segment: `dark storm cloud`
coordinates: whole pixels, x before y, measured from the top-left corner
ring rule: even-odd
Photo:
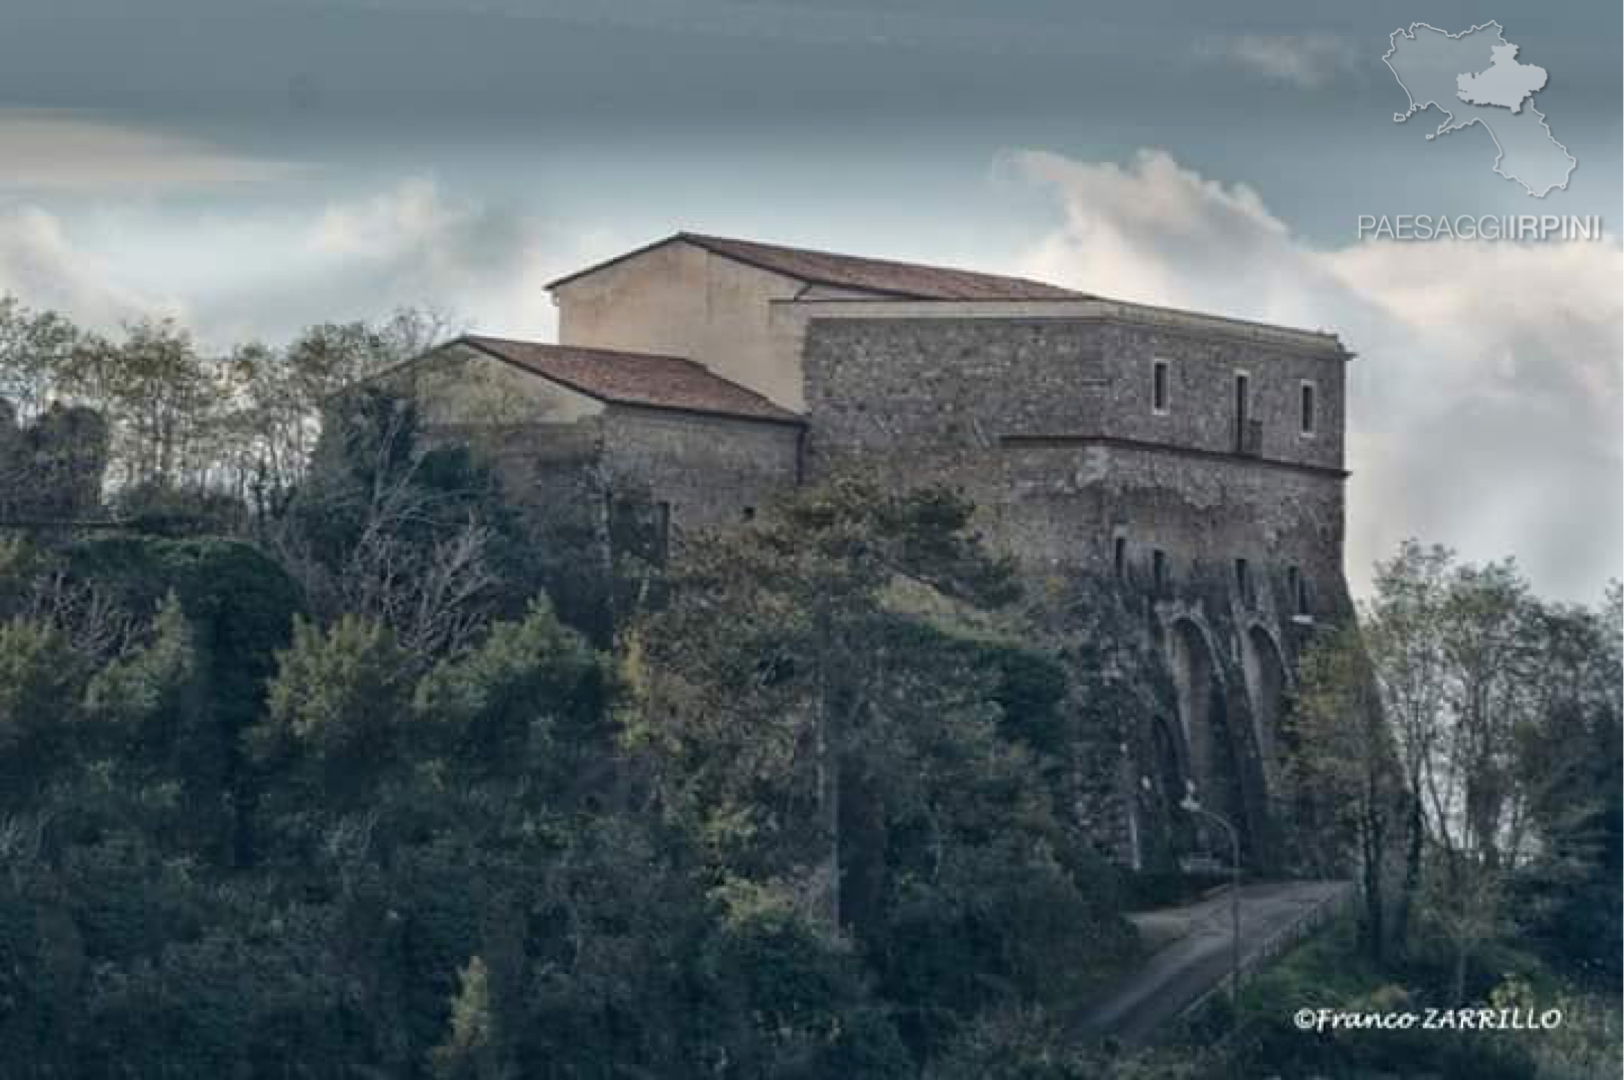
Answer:
[[[1167,1],[1103,8],[1066,3],[829,5],[701,0],[572,0],[540,4],[506,0],[374,0],[368,3],[223,0],[9,0],[0,16],[0,103],[179,112],[421,115],[424,110],[470,117],[584,122],[733,122],[825,116],[981,115],[1118,109],[1130,100],[1185,95],[1185,107],[1205,109],[1250,99],[1244,84],[1227,85],[1190,60],[1193,49],[1231,56],[1240,64],[1321,78],[1346,48],[1410,20],[1413,6],[1394,2],[1390,21],[1364,7],[1357,15],[1307,14],[1294,3],[1250,4],[1244,12]],[[1542,40],[1541,24],[1562,25],[1549,7],[1517,22],[1528,55],[1537,50],[1571,87],[1616,70],[1610,41],[1567,35],[1555,46]]]

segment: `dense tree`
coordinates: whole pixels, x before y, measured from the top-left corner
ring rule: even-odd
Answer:
[[[968,507],[938,493],[903,500],[857,480],[843,480],[799,496],[757,529],[695,552],[679,569],[675,601],[637,635],[646,650],[650,723],[644,730],[680,768],[666,774],[665,796],[674,803],[703,799],[699,813],[720,842],[764,840],[789,861],[759,865],[754,873],[803,875],[832,927],[841,924],[843,788],[865,771],[899,763],[905,725],[892,711],[917,705],[897,690],[902,668],[884,651],[897,621],[882,595],[897,580],[924,582],[953,596],[1003,596],[1009,587],[1008,570],[981,556],[968,530]],[[872,776],[881,784],[904,777]]]
[[[1207,1055],[1170,1050],[1111,1055],[1069,1043],[1053,1017],[1040,1010],[1015,1008],[983,1017],[960,1033],[942,1056],[924,1069],[925,1080],[1188,1080],[1217,1073]]]
[[[0,750],[8,770],[4,789],[27,804],[72,732],[64,722],[76,714],[75,690],[82,671],[66,639],[57,627],[45,621],[14,619],[0,626]]]
[[[127,325],[123,339],[115,343],[95,336],[83,337],[64,369],[65,388],[71,395],[95,406],[109,419],[113,431],[112,482],[121,486],[179,487],[199,483],[207,476],[214,454],[210,441],[227,389],[216,366],[199,353],[190,333],[173,321],[147,319]]]
[[[407,656],[388,627],[360,616],[345,615],[326,632],[302,620],[295,621],[292,645],[280,655],[280,671],[271,685],[266,721],[252,733],[257,753],[264,758],[295,757],[314,768],[322,779],[341,786],[367,785],[376,769],[386,763],[397,738],[411,690]]]
[[[745,530],[649,551],[617,592],[581,554],[618,505],[515,509],[485,447],[450,441],[376,376],[440,340],[444,321],[408,313],[383,323],[316,326],[282,349],[252,344],[215,356],[174,323],[140,322],[107,339],[0,299],[0,521],[27,529],[0,539],[0,1059],[54,1075],[502,1077],[1138,1077],[1199,1072],[1209,1054],[1130,1055],[1074,1046],[1062,1017],[1133,946],[1115,884],[1084,836],[1077,724],[1127,733],[1137,707],[1108,628],[1072,637],[1018,603],[1010,567],[981,547],[972,506],[945,490],[898,492],[849,476],[803,490]],[[1517,944],[1604,981],[1617,976],[1620,841],[1619,594],[1603,612],[1538,603],[1512,566],[1462,567],[1447,552],[1410,545],[1382,567],[1361,631],[1324,631],[1304,660],[1291,769],[1310,838],[1365,869],[1369,941],[1409,940],[1414,969],[1457,995],[1521,1002],[1533,992],[1488,970]],[[1439,1068],[1461,1076],[1500,1059],[1462,1042]],[[67,523],[111,514],[119,530],[74,530]],[[1079,581],[1075,608],[1106,602]]]
[[[1063,865],[1068,837],[1041,780],[1045,767],[1033,746],[1005,734],[1021,722],[1003,715],[995,669],[968,638],[954,642],[910,610],[909,590],[924,590],[945,604],[997,605],[1013,596],[1007,568],[983,554],[970,527],[970,506],[942,490],[897,494],[848,477],[801,494],[749,531],[714,542],[679,563],[667,603],[635,631],[642,708],[632,734],[646,746],[658,798],[667,811],[696,830],[723,879],[780,889],[830,933],[849,933],[870,958],[915,1050],[933,1047],[961,1021],[1008,993],[1029,1001],[1060,993],[1110,960],[1124,935]]]
[[[7,487],[21,484],[8,474],[5,429],[15,424],[82,457],[99,445],[108,457],[107,494],[118,517],[185,535],[263,531],[277,520],[306,472],[320,435],[322,411],[340,392],[428,350],[449,335],[453,322],[437,312],[405,309],[379,321],[312,325],[281,349],[253,341],[219,353],[200,348],[188,330],[173,319],[143,318],[126,324],[115,337],[84,331],[54,312],[35,312],[10,295],[0,295],[0,446],[0,508],[4,508]],[[34,476],[28,488],[50,487],[60,497],[72,489],[59,478]],[[74,511],[95,505],[101,495],[99,468],[90,499],[76,498]],[[76,516],[58,507],[43,515],[55,519]],[[101,427],[95,439],[87,438],[88,417]],[[50,439],[65,424],[77,437]]]
[[[250,506],[255,520],[265,526],[279,518],[306,473],[320,437],[323,413],[342,393],[377,375],[425,352],[447,338],[454,324],[448,317],[433,311],[404,309],[383,320],[371,323],[320,324],[307,328],[282,350],[252,342],[235,348],[221,362],[233,391],[231,408],[221,422],[225,434],[222,459],[227,491]]]
[[[1297,812],[1296,830],[1306,837],[1320,876],[1333,876],[1351,864],[1358,874],[1361,900],[1361,939],[1367,954],[1380,959],[1389,942],[1387,877],[1404,791],[1394,743],[1384,717],[1364,644],[1356,626],[1345,626],[1329,632],[1306,649],[1299,663],[1299,691],[1286,736],[1292,751],[1283,770],[1289,800]]]
[[[53,402],[64,397],[64,371],[81,336],[79,331],[69,320],[54,312],[32,310],[11,294],[0,294],[0,397],[10,402],[18,419],[28,421],[39,415]]]
[[[1521,921],[1549,936],[1563,924],[1538,917],[1561,910],[1606,940],[1618,940],[1616,876],[1619,808],[1616,749],[1619,745],[1617,590],[1601,612],[1542,604],[1511,563],[1459,564],[1451,551],[1409,543],[1376,569],[1375,589],[1359,625],[1321,639],[1304,657],[1291,774],[1327,808],[1340,808],[1355,838],[1367,896],[1367,929],[1380,927],[1389,905],[1381,897],[1390,878],[1397,881],[1392,928],[1366,938],[1373,953],[1388,939],[1423,963],[1427,954],[1444,953],[1447,996],[1463,1004],[1485,953],[1516,931],[1515,898],[1537,896],[1540,904],[1522,906]]]
[[[1392,726],[1404,783],[1399,793],[1403,867],[1394,909],[1392,938],[1401,945],[1408,940],[1410,923],[1422,882],[1423,857],[1427,838],[1426,784],[1440,749],[1439,719],[1446,705],[1447,692],[1443,613],[1452,553],[1440,547],[1427,548],[1413,541],[1404,543],[1392,559],[1376,564],[1375,589],[1356,645],[1368,650],[1388,723]]]
[[[1540,641],[1535,663],[1538,681],[1535,716],[1516,733],[1515,764],[1519,785],[1528,791],[1528,828],[1531,853],[1518,872],[1510,890],[1521,928],[1552,961],[1608,988],[1617,987],[1624,945],[1624,865],[1624,804],[1619,761],[1624,752],[1624,712],[1620,700],[1621,638],[1624,622],[1619,585],[1614,582],[1600,610],[1544,605],[1539,612]]]
[[[497,478],[463,446],[436,445],[422,435],[414,404],[382,388],[365,388],[333,403],[311,473],[271,541],[280,559],[300,581],[316,613],[329,620],[344,612],[374,619],[389,627],[405,649],[422,656],[436,656],[465,643],[485,619],[500,613],[502,598],[528,594],[535,586],[519,540],[517,520],[501,500]]]

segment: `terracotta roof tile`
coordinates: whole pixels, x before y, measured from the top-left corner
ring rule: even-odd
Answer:
[[[548,283],[550,288],[673,241],[685,241],[721,256],[813,284],[871,292],[895,298],[929,300],[1071,300],[1091,298],[1087,294],[1032,280],[928,265],[856,256],[686,232],[680,233]]]
[[[928,265],[863,257],[691,233],[679,233],[681,238],[717,254],[813,283],[884,293],[900,297],[941,300],[1041,300],[1085,298],[1085,294],[1033,280]]]
[[[469,335],[459,339],[461,343],[548,378],[594,398],[611,403],[719,414],[752,419],[799,423],[803,418],[749,389],[714,374],[699,363],[684,358]]]

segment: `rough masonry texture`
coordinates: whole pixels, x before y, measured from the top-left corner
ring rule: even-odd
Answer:
[[[696,529],[742,526],[776,494],[840,468],[862,466],[900,487],[946,482],[975,501],[988,542],[1016,559],[1077,683],[1077,811],[1106,851],[1137,867],[1157,867],[1222,847],[1178,805],[1188,794],[1238,824],[1249,861],[1265,866],[1279,858],[1275,773],[1297,655],[1316,628],[1351,614],[1343,573],[1345,349],[1334,335],[1107,300],[1041,282],[680,233],[552,283],[561,329],[559,346],[465,338],[418,362],[418,388],[446,426],[478,425],[503,431],[501,456],[512,486],[545,504],[571,497],[601,509],[601,536],[612,546],[617,513],[636,505],[665,541]]]

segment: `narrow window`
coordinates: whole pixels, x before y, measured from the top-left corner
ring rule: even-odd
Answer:
[[[1113,561],[1115,578],[1120,581],[1126,577],[1127,541],[1125,536],[1119,535],[1114,538],[1113,553]]]
[[[1252,599],[1251,583],[1248,560],[1244,558],[1236,558],[1235,563],[1235,576],[1237,592],[1243,604],[1250,604]]]
[[[1292,570],[1294,602],[1296,610],[1296,614],[1305,616],[1310,614],[1309,591],[1307,582],[1303,575],[1294,568]]]
[[[742,508],[741,514],[743,522],[750,522],[754,520],[756,516],[756,508],[753,506],[746,506]]]
[[[1166,414],[1168,410],[1169,388],[1169,363],[1165,360],[1154,360],[1152,372],[1152,409],[1155,414]]]
[[[1300,570],[1294,565],[1287,568],[1287,592],[1289,600],[1295,613],[1300,613]]]
[[[1236,371],[1234,379],[1234,387],[1235,451],[1243,454],[1255,451],[1249,424],[1249,374],[1243,371]]]
[[[1157,593],[1162,593],[1166,589],[1168,574],[1166,553],[1160,549],[1154,549],[1152,555],[1152,575],[1154,587]]]
[[[1316,389],[1314,383],[1306,381],[1301,384],[1300,399],[1300,430],[1302,435],[1311,436],[1315,434],[1316,428]]]

